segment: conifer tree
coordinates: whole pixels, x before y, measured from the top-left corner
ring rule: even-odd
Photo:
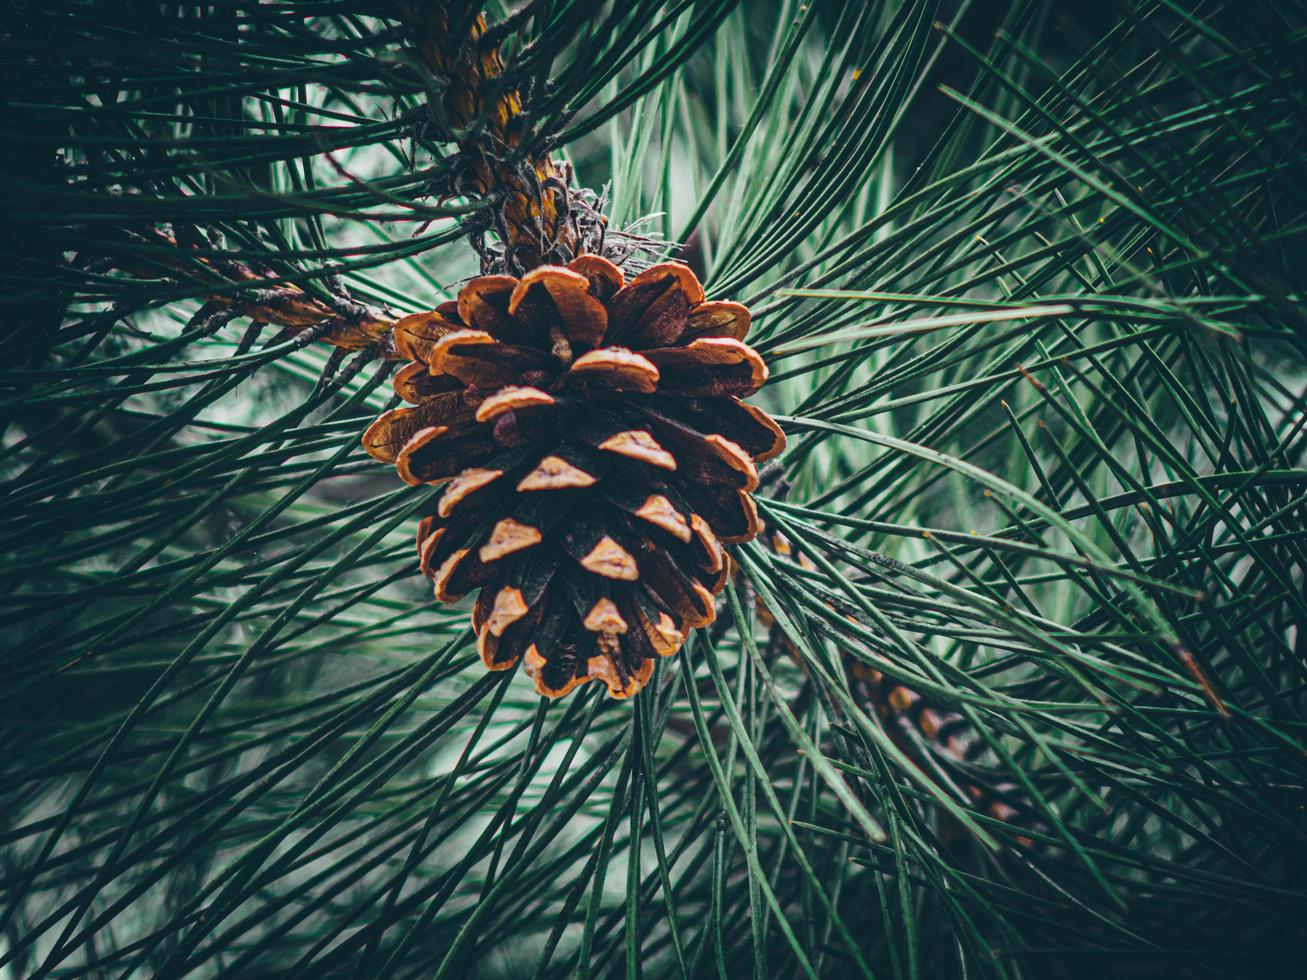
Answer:
[[[1297,2],[974,0],[215,0],[5,0],[0,148],[6,357],[0,371],[0,638],[0,977],[1257,977],[1295,975],[1307,929],[1307,441],[1307,74],[1307,9]]]

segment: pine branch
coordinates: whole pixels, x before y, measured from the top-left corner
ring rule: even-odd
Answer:
[[[1,373],[0,735],[0,960],[13,975],[648,976],[1283,976],[1301,959],[1303,870],[1307,387],[1303,358],[1303,11],[1295,4],[844,3],[542,0],[513,5],[233,2],[200,8],[13,0],[6,13],[0,122],[7,358]],[[759,471],[759,516],[792,550],[740,544],[699,584],[722,589],[676,657],[655,657],[635,699],[613,702],[592,684],[543,702],[519,671],[487,675],[461,608],[432,601],[408,525],[433,531],[443,490],[400,486],[358,443],[374,418],[438,381],[420,327],[449,323],[468,280],[601,252],[625,283],[659,260],[680,231],[711,329],[739,330],[744,299],[759,360],[738,352],[721,385],[771,369],[753,404],[779,417],[788,445]],[[738,413],[706,401],[623,430],[655,436],[681,472],[751,483],[741,458],[672,441],[711,414],[765,445]],[[593,416],[578,420],[573,468],[607,481]],[[501,438],[525,440],[544,399],[518,391],[485,411],[522,410]],[[537,275],[518,301],[556,312],[574,279]],[[495,348],[540,393],[566,401],[517,350]],[[611,611],[579,591],[578,602],[621,643]],[[547,354],[576,360],[561,316]],[[673,495],[645,510],[679,532]],[[475,416],[489,392],[440,403]],[[422,357],[396,372],[395,335]],[[633,523],[653,493],[620,496]],[[680,369],[650,347],[660,383]]]

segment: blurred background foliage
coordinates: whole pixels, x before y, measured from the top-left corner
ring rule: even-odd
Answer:
[[[1300,969],[1307,895],[1304,458],[1307,12],[1299,2],[855,0],[544,0],[486,9],[528,105],[529,140],[573,165],[577,183],[601,193],[612,225],[657,237],[703,277],[709,296],[748,302],[774,381],[757,397],[790,434],[759,498],[769,535],[737,550],[741,571],[718,617],[631,703],[612,702],[593,686],[545,703],[520,675],[485,675],[467,634],[465,609],[436,606],[415,564],[412,515],[437,490],[402,487],[359,448],[358,434],[390,400],[387,362],[213,309],[280,285],[399,314],[433,308],[478,268],[463,238],[485,203],[436,193],[456,162],[427,111],[433,87],[391,6],[334,0],[226,0],[200,5],[119,0],[6,0],[1,36],[4,284],[0,546],[0,976],[15,977],[1287,976]],[[260,271],[253,285],[224,271],[234,261]]]

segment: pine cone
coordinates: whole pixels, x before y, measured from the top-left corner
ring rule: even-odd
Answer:
[[[758,485],[755,463],[780,453],[785,437],[769,415],[739,400],[762,386],[768,372],[757,352],[742,342],[751,321],[746,307],[731,302],[705,302],[700,282],[678,262],[655,265],[625,284],[618,268],[604,258],[584,254],[565,267],[541,266],[520,279],[486,275],[468,282],[454,303],[402,319],[395,327],[396,347],[413,361],[395,375],[395,390],[415,407],[387,411],[363,435],[369,454],[394,464],[408,484],[448,482],[435,513],[422,521],[417,537],[423,572],[434,579],[436,597],[447,602],[481,589],[471,617],[482,659],[489,670],[510,669],[522,656],[540,694],[558,698],[588,680],[602,679],[613,697],[630,697],[649,680],[655,656],[676,653],[690,629],[714,620],[714,597],[727,583],[730,561],[721,544],[749,540],[760,528],[750,493]]]
[[[920,742],[936,747],[937,752],[963,764],[973,762],[988,746],[963,715],[947,706],[934,703],[917,692],[867,665],[847,650],[840,650],[853,699],[870,716],[874,716],[894,743],[928,779],[937,779]],[[1009,785],[999,786],[999,794],[978,783],[964,782],[961,787],[979,810],[998,820],[1015,824],[1020,814],[999,796],[1014,788]],[[816,571],[816,565],[800,551],[796,551],[784,535],[774,532],[763,534],[762,542],[775,554],[794,561],[808,571]],[[771,641],[782,645],[801,667],[805,664],[802,654],[779,627],[767,606],[759,600],[755,607],[760,621],[771,630]],[[950,818],[946,825],[950,836],[957,837],[961,826]],[[1017,841],[1027,847],[1031,846],[1029,837],[1018,837]]]

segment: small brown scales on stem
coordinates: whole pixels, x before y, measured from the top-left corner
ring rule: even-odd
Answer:
[[[581,251],[581,237],[570,209],[566,175],[545,151],[533,151],[527,144],[523,99],[519,91],[503,81],[505,65],[498,43],[488,34],[484,15],[451,0],[427,3],[403,1],[396,4],[399,18],[410,33],[415,49],[434,81],[432,115],[458,148],[459,171],[448,193],[495,199],[495,230],[504,242],[503,268],[522,272],[546,263],[570,260]]]
[[[522,659],[539,692],[555,698],[590,680],[601,680],[613,697],[629,697],[649,681],[655,658],[676,653],[690,629],[713,622],[716,597],[732,572],[723,544],[751,539],[760,527],[750,493],[757,487],[756,463],[780,453],[785,437],[768,415],[740,400],[762,386],[768,373],[759,355],[744,342],[751,318],[741,304],[706,301],[700,283],[684,265],[663,262],[629,280],[607,259],[584,254],[565,266],[542,266],[522,277],[484,276],[465,284],[456,301],[400,320],[394,331],[396,348],[412,361],[392,379],[396,392],[413,406],[386,412],[364,435],[364,446],[412,484],[449,482],[417,533],[421,564],[443,602],[480,590],[471,616],[483,662],[490,670],[506,670]]]
[[[139,277],[166,277],[180,281],[196,280],[218,283],[227,287],[206,297],[206,311],[226,311],[231,318],[242,317],[283,328],[288,334],[297,335],[310,331],[315,339],[346,350],[373,350],[380,358],[398,359],[390,335],[396,318],[353,300],[343,290],[323,292],[330,298],[317,297],[295,283],[280,281],[274,270],[262,269],[233,255],[196,257],[191,246],[183,243],[181,235],[152,230],[139,239],[154,247],[150,262],[107,255],[99,256],[113,268]],[[188,239],[197,237],[194,229],[189,229]],[[244,285],[248,288],[238,291],[229,287]]]

